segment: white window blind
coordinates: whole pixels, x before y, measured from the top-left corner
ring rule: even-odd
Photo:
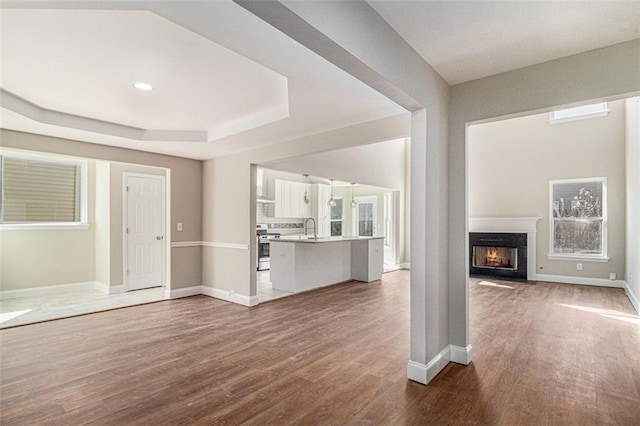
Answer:
[[[2,158],[1,182],[2,196],[0,208],[1,222],[5,224],[44,223],[59,222],[70,223],[82,221],[81,195],[82,164],[78,162],[49,160],[50,159],[23,157],[4,154]]]

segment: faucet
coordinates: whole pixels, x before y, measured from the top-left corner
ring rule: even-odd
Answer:
[[[317,239],[317,231],[316,222],[314,218],[307,218],[304,223],[304,227],[305,235],[308,235],[308,227],[307,225],[309,221],[313,221],[313,231],[314,239]]]

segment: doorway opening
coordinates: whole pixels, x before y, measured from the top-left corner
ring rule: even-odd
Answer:
[[[168,297],[170,284],[169,272],[170,257],[167,201],[170,197],[170,171],[164,168],[48,153],[11,150],[50,161],[85,164],[86,172],[75,176],[80,179],[79,205],[87,204],[83,223],[24,223],[0,229],[0,237],[3,241],[2,262],[3,271],[7,274],[0,292],[0,328],[44,321],[163,300]],[[153,261],[154,269],[160,268],[159,288],[135,283],[125,278],[128,261],[125,255],[127,242],[126,230],[128,203],[124,174],[148,176],[164,183],[154,190],[162,197],[160,219],[146,218],[141,225],[150,228],[152,220],[158,222],[162,229],[154,237],[162,236],[160,253]],[[30,203],[30,197],[23,196],[23,203]],[[138,252],[145,256],[144,246]],[[147,249],[146,255],[153,254]]]
[[[256,253],[252,266],[256,269],[256,294],[260,303],[293,294],[272,283],[270,245],[274,239],[287,238],[305,239],[314,237],[322,239],[364,237],[384,237],[383,254],[383,272],[400,269],[400,260],[403,250],[405,230],[402,189],[393,189],[351,182],[334,180],[305,173],[294,173],[257,166],[256,171]]]
[[[370,237],[376,235],[377,227],[377,197],[369,196],[360,196],[355,198],[356,205],[355,208],[355,213],[353,222],[354,230],[354,235],[361,237]]]

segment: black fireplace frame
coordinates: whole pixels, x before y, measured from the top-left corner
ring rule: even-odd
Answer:
[[[527,280],[527,233],[521,233],[473,232],[469,232],[469,275],[488,276],[506,279]],[[488,247],[496,247],[517,248],[517,261],[516,270],[508,270],[495,268],[477,267],[473,267],[473,246]]]

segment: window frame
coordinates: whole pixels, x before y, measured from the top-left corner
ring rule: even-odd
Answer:
[[[607,181],[606,177],[592,177],[590,178],[584,178],[553,180],[549,181],[549,249],[547,257],[553,260],[573,260],[599,262],[608,262],[608,212]],[[554,185],[565,184],[594,183],[593,182],[601,183],[602,187],[602,217],[597,217],[556,218],[554,215]],[[576,222],[580,222],[601,221],[601,236],[602,252],[597,254],[581,253],[558,253],[554,252],[555,225],[558,220]]]
[[[334,200],[341,200],[341,215],[340,219],[333,219],[331,210],[334,207],[330,207],[329,216],[329,231],[330,237],[344,236],[344,220],[345,212],[344,197],[334,197]],[[341,222],[341,234],[339,235],[332,235],[332,223],[334,222]]]
[[[79,198],[79,203],[76,204],[79,211],[79,221],[67,222],[22,222],[18,223],[12,222],[6,223],[2,222],[1,199],[0,202],[0,230],[35,230],[58,229],[88,229],[88,163],[86,159],[70,157],[41,154],[36,154],[5,150],[0,150],[0,197],[3,197],[4,185],[4,158],[11,158],[16,159],[77,166],[78,170],[79,183],[76,188],[76,193]]]
[[[549,124],[556,124],[590,118],[603,117],[608,115],[609,111],[607,102],[600,102],[591,104],[574,107],[565,108],[549,112]],[[581,112],[583,113],[569,115],[562,117],[557,118],[556,115],[558,113],[574,110],[578,110],[584,108],[592,107],[595,106],[601,106],[600,110],[589,112]]]

